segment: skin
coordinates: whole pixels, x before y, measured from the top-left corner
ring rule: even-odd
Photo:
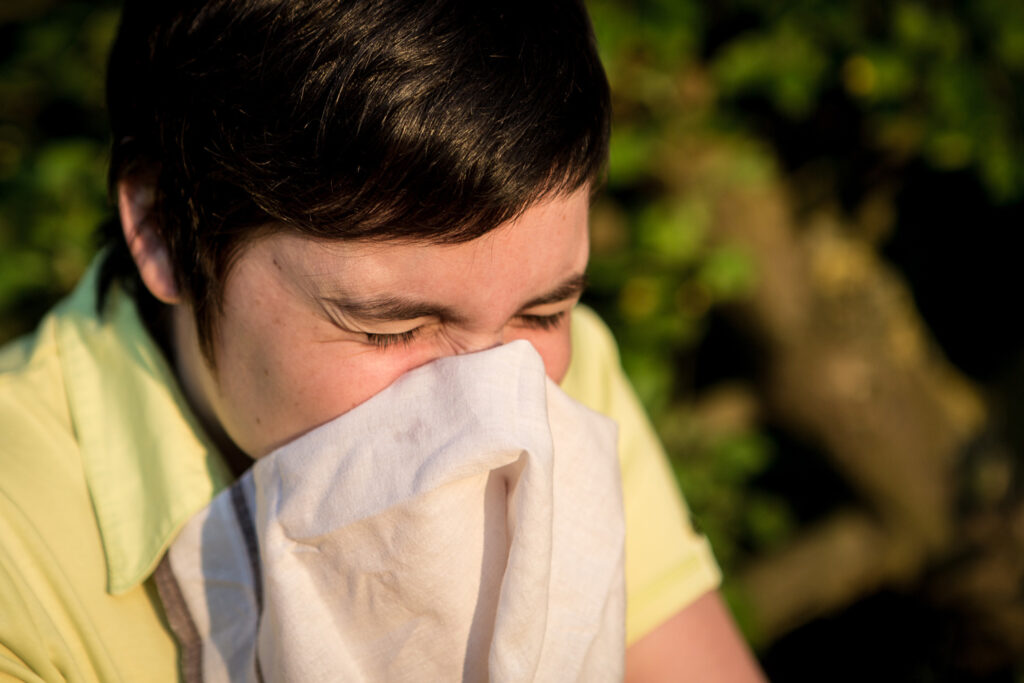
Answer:
[[[763,683],[766,679],[757,662],[737,628],[729,611],[718,591],[709,591],[626,649],[626,683]]]
[[[190,304],[175,287],[172,266],[152,226],[152,193],[142,184],[126,180],[119,185],[119,207],[126,238],[144,283],[157,298],[171,307],[175,367],[188,400],[229,459],[241,467],[367,400],[409,370],[441,357],[478,351],[519,339],[528,340],[542,356],[548,376],[559,383],[570,364],[570,316],[581,292],[589,254],[588,225],[589,187],[539,202],[516,219],[471,242],[454,245],[390,242],[325,243],[283,233],[264,237],[245,248],[226,279],[222,313],[214,340],[215,369],[201,353]],[[762,676],[717,593],[711,591],[627,649],[627,681],[760,681]]]
[[[568,367],[570,351],[569,317],[580,293],[588,256],[587,193],[583,191],[530,208],[520,219],[472,241],[455,245],[350,242],[324,243],[285,233],[265,237],[246,249],[229,275],[215,341],[217,370],[213,371],[199,352],[190,308],[182,305],[175,316],[177,361],[187,393],[209,423],[217,424],[242,451],[255,459],[372,397],[404,373],[437,358],[478,351],[518,339],[528,339],[542,356],[548,375],[559,382]],[[417,311],[394,311],[397,305]]]

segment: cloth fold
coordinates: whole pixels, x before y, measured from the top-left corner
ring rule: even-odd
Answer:
[[[519,681],[621,680],[623,674],[625,605],[623,570],[624,528],[614,423],[568,398],[545,374],[543,362],[530,344],[520,341],[478,353],[441,359],[410,372],[369,401],[257,461],[250,471],[185,526],[157,571],[157,586],[182,649],[185,680],[226,681],[392,681],[415,680]]]

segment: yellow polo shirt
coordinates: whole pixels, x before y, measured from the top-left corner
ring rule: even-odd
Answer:
[[[43,320],[35,333],[0,349],[0,679],[35,681],[178,681],[178,655],[150,576],[180,526],[232,480],[231,474],[188,408],[166,360],[145,329],[131,300],[115,287],[101,316],[96,313],[97,263],[74,291]],[[627,638],[631,643],[719,583],[719,574],[705,539],[693,531],[657,439],[620,368],[612,336],[592,312],[581,306],[573,315],[573,361],[562,388],[574,398],[618,421],[626,520]]]

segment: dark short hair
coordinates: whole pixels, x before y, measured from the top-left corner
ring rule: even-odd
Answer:
[[[575,190],[596,179],[606,160],[610,111],[608,88],[583,0],[127,0],[110,60],[107,97],[113,137],[110,176],[112,193],[121,178],[137,176],[155,184],[155,224],[169,251],[180,290],[192,302],[204,351],[212,361],[212,339],[225,279],[239,248],[266,232],[287,231],[328,240],[381,239],[452,243],[471,240],[518,215],[539,199]],[[146,297],[115,219],[105,234],[110,247],[103,280],[126,279],[136,298]]]

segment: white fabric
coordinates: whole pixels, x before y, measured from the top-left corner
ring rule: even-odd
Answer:
[[[546,377],[541,359],[529,343],[521,341],[479,353],[442,359],[408,373],[374,398],[258,461],[247,475],[188,524],[169,551],[169,562],[201,646],[197,672],[207,681],[528,681],[620,681],[623,675],[625,602],[623,574],[624,529],[614,423],[573,401]],[[239,505],[253,512],[260,565],[254,573],[238,512]]]

